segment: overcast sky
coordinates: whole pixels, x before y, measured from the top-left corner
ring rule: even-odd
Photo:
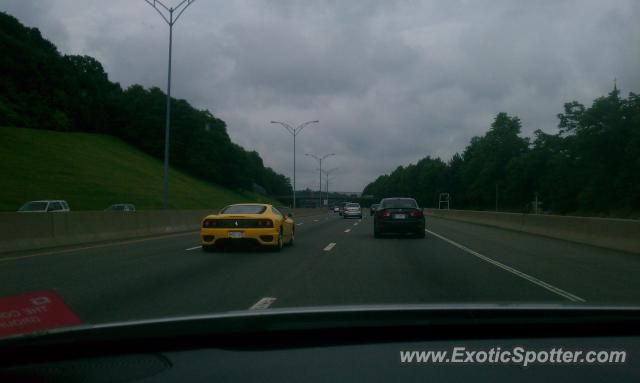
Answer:
[[[462,151],[472,136],[484,134],[496,113],[503,111],[521,117],[526,136],[537,129],[554,133],[563,103],[574,99],[587,104],[612,89],[614,77],[625,96],[629,91],[640,92],[640,0],[522,0],[462,1],[320,0],[316,1],[268,0],[240,1],[198,0],[189,7],[174,28],[173,97],[182,98],[226,121],[231,139],[248,149],[258,150],[266,165],[290,177],[292,173],[292,137],[281,127],[268,123],[274,119],[295,124],[319,118],[320,124],[307,127],[298,137],[297,188],[318,188],[317,162],[303,155],[337,153],[322,167],[337,168],[331,190],[358,191],[380,175],[429,155],[448,159],[456,152]],[[100,60],[113,80],[125,87],[135,83],[166,89],[168,26],[144,0],[1,0],[0,10],[10,13],[26,25],[39,28],[44,36],[58,46],[61,53],[90,55]],[[176,6],[179,0],[164,0]]]

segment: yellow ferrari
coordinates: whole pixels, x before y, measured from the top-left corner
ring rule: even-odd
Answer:
[[[295,227],[291,213],[284,214],[272,205],[251,203],[252,204],[236,204],[225,207],[217,214],[208,216],[203,219],[200,231],[200,238],[203,250],[211,250],[218,245],[243,243],[256,244],[269,247],[276,251],[281,250],[284,245],[294,245]]]

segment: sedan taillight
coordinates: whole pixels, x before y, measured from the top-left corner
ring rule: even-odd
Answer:
[[[387,210],[380,210],[379,213],[380,216],[383,217],[389,217],[391,216],[391,212]]]
[[[418,210],[414,210],[409,213],[409,215],[412,217],[422,217],[423,215],[422,211]]]

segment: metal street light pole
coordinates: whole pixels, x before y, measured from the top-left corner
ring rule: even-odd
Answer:
[[[196,0],[184,0],[175,7],[169,7],[159,0],[144,0],[155,9],[169,26],[170,30],[169,37],[169,49],[167,90],[166,113],[165,134],[164,157],[163,182],[163,208],[168,209],[168,181],[169,159],[170,135],[171,86],[172,64],[172,46],[173,26],[188,6],[192,4]],[[178,13],[174,18],[174,12]]]
[[[315,123],[319,123],[318,119],[312,121],[308,121],[301,124],[294,128],[290,125],[284,122],[276,121],[271,121],[272,124],[278,124],[284,127],[288,132],[292,134],[293,138],[293,208],[296,208],[296,136],[308,125]]]
[[[326,178],[326,186],[327,204],[329,200],[329,178],[330,174],[336,170],[338,170],[338,168],[332,168],[332,169],[324,171],[321,172],[324,173]]]
[[[320,208],[322,205],[322,161],[327,158],[333,156],[335,156],[335,153],[333,153],[327,154],[322,157],[319,157],[313,154],[308,153],[304,155],[317,159],[316,160],[319,162],[319,196]]]

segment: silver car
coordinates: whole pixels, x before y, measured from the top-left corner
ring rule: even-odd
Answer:
[[[342,214],[344,219],[349,218],[355,217],[359,218],[362,218],[362,211],[361,206],[357,203],[346,203],[344,210]]]

